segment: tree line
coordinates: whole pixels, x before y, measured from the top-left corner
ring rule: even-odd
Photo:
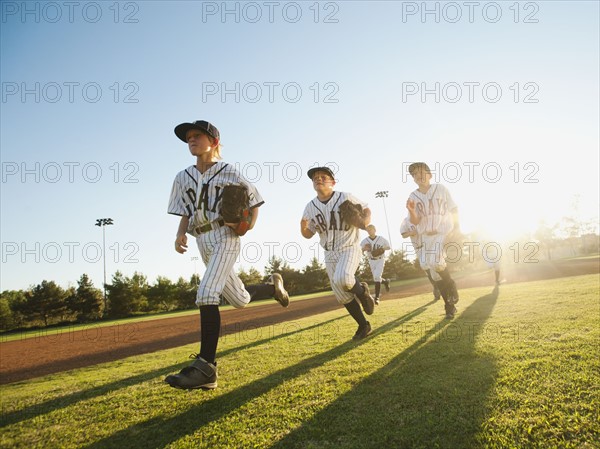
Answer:
[[[7,290],[0,293],[0,331],[5,331],[66,324],[92,322],[104,319],[114,319],[144,314],[166,312],[191,309],[195,308],[196,291],[201,279],[197,274],[186,280],[181,276],[176,282],[159,275],[154,283],[149,283],[146,276],[137,272],[128,277],[118,270],[106,286],[106,299],[101,288],[95,287],[87,274],[82,274],[75,287],[63,288],[51,280],[46,280],[26,290]],[[254,267],[239,270],[238,274],[245,285],[265,282],[271,274],[277,272],[283,276],[286,288],[291,295],[305,294],[329,290],[329,281],[325,267],[314,257],[304,269],[297,270],[280,258],[273,256],[269,261],[262,274]],[[416,263],[409,261],[403,251],[392,251],[386,261],[384,278],[403,279],[424,275]],[[372,277],[367,258],[363,257],[356,275],[362,280],[371,281]]]

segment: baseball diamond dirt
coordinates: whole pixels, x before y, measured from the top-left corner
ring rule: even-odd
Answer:
[[[185,345],[199,341],[199,313],[187,316],[160,319],[103,327],[91,325],[87,330],[60,333],[56,335],[36,336],[20,340],[0,343],[0,385],[43,376],[49,374],[121,359],[127,357]],[[262,305],[247,308],[243,313],[235,309],[222,311],[222,331],[224,335],[289,321],[341,308],[332,294],[319,298],[294,301],[285,309],[275,302],[269,301]],[[549,279],[560,277],[600,273],[600,259],[595,257],[548,262],[511,265],[502,276],[510,283]],[[431,292],[431,283],[424,277],[418,282],[408,286],[394,287],[382,300],[395,300],[412,295]],[[457,277],[459,288],[493,285],[493,274],[489,271]]]

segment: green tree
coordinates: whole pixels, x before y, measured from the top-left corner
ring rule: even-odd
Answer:
[[[316,257],[313,257],[308,265],[304,269],[302,275],[302,293],[306,293],[314,291],[322,291],[330,288],[329,280],[326,269],[319,261]]]
[[[387,258],[384,269],[383,278],[400,279],[404,279],[419,276],[419,271],[415,269],[415,265],[408,260],[404,251],[400,250],[393,250]]]
[[[53,281],[48,281],[44,280],[39,284],[26,293],[26,301],[24,305],[24,314],[28,320],[36,320],[41,319],[46,327],[52,321],[60,319],[67,309],[66,300],[66,292]]]
[[[25,317],[22,312],[24,310],[27,299],[24,291],[20,290],[7,290],[0,293],[0,298],[3,303],[0,320],[1,323],[0,328],[5,331],[20,327],[25,323]]]
[[[245,285],[250,285],[257,284],[263,282],[263,277],[259,271],[253,267],[250,267],[248,271],[241,269],[238,274],[239,277]]]
[[[92,282],[84,272],[78,281],[78,288],[68,297],[67,302],[69,309],[75,313],[78,321],[83,322],[92,320],[96,320],[102,317],[103,309],[104,305],[103,300],[103,294],[101,290],[94,287]]]
[[[171,310],[177,306],[177,296],[176,285],[173,284],[171,280],[165,277],[158,276],[156,283],[148,288],[148,305],[151,310],[162,310],[167,311]]]
[[[186,281],[183,277],[180,277],[174,287],[174,293],[176,300],[176,309],[181,310],[187,310],[195,307],[196,294],[200,280],[198,276],[196,275],[191,277],[190,281]]]
[[[147,297],[148,287],[146,277],[139,273],[135,272],[131,278],[125,277],[119,270],[113,275],[112,284],[107,285],[107,294],[109,305],[108,315],[113,318],[124,317],[147,309],[148,302]]]

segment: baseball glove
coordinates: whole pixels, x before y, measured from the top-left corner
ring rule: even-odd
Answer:
[[[384,254],[385,252],[386,251],[382,248],[377,248],[371,251],[372,258],[373,257],[378,257]]]
[[[351,225],[359,228],[365,230],[367,224],[366,221],[366,217],[363,209],[361,205],[353,203],[347,199],[339,206],[339,210],[343,221]]]
[[[251,220],[251,212],[249,208],[249,195],[246,186],[230,184],[224,187],[220,205],[220,213],[223,221],[231,227],[237,235],[242,236],[248,231]]]

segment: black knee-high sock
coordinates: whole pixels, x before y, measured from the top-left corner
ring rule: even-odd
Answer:
[[[367,321],[364,315],[360,306],[357,301],[354,300],[344,305],[349,313],[355,320],[359,325],[364,325]]]
[[[495,272],[495,278],[496,282],[499,282],[500,276],[500,272],[501,271],[497,270]]]
[[[274,297],[275,292],[275,288],[273,284],[256,284],[252,285],[248,285],[244,288],[250,293],[251,297],[251,301],[266,299]]]
[[[361,298],[364,293],[364,289],[360,282],[358,278],[356,278],[356,281],[350,292]]]
[[[205,306],[200,306],[201,333],[200,356],[208,362],[211,363],[215,363],[217,346],[220,333],[220,329],[221,321],[219,308],[215,305],[207,305]]]
[[[436,282],[437,281],[434,281],[432,277],[431,272],[430,270],[425,270],[425,272],[429,280],[432,285],[432,286],[437,287]]]
[[[375,282],[375,296],[378,297],[380,296],[381,282]]]

